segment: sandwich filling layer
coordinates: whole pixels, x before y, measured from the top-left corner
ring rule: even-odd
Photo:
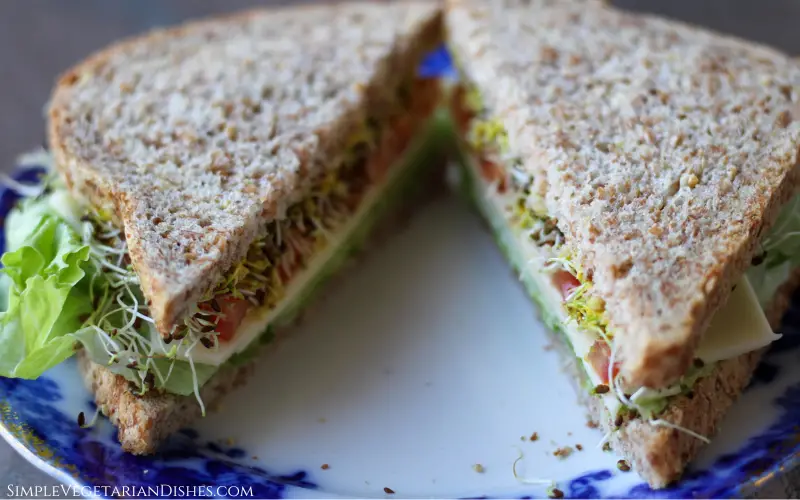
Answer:
[[[285,218],[269,223],[242,261],[234,266],[225,278],[165,340],[156,329],[130,263],[123,234],[102,216],[77,205],[60,182],[51,177],[42,194],[27,199],[9,215],[6,225],[8,252],[3,256],[5,308],[0,317],[0,332],[5,348],[14,350],[1,358],[0,376],[34,378],[83,347],[94,362],[101,363],[131,382],[131,389],[141,393],[154,388],[182,395],[199,394],[199,388],[225,363],[240,363],[250,358],[257,346],[271,339],[271,327],[289,322],[321,281],[332,273],[358,245],[382,212],[401,200],[427,165],[424,159],[435,146],[441,125],[432,117],[438,102],[439,85],[433,80],[415,79],[400,87],[401,95],[395,113],[376,123],[368,113],[362,129],[352,138],[340,166],[316,181],[308,197],[288,208]]]
[[[574,262],[566,251],[565,237],[531,189],[534,180],[521,168],[522,162],[511,153],[504,128],[484,107],[477,91],[464,86],[453,103],[453,115],[464,139],[462,187],[491,225],[502,249],[517,270],[530,295],[539,303],[544,322],[572,348],[583,376],[584,389],[602,399],[611,416],[621,423],[621,418],[640,416],[656,424],[670,425],[656,418],[669,404],[670,397],[691,391],[697,380],[711,372],[715,362],[736,357],[765,347],[781,336],[773,333],[763,312],[775,291],[798,265],[790,256],[797,254],[799,244],[800,198],[795,199],[785,207],[774,228],[763,242],[764,252],[738,283],[728,302],[715,316],[697,351],[697,359],[681,380],[672,386],[659,389],[621,387],[618,378],[614,332],[609,326],[603,300],[592,293],[592,280]]]

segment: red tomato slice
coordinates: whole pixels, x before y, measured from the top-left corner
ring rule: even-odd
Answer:
[[[480,159],[480,165],[481,173],[484,179],[488,182],[496,185],[500,193],[504,193],[507,186],[507,177],[505,171],[499,166],[492,162],[485,159]]]
[[[580,282],[573,275],[566,271],[561,270],[554,273],[552,278],[554,283],[559,289],[562,295],[563,299],[566,299],[574,289],[580,286]]]
[[[278,266],[278,273],[283,284],[287,284],[299,266],[299,259],[295,258],[290,264],[286,270],[283,266]]]
[[[250,305],[248,301],[231,297],[218,297],[216,300],[224,317],[221,317],[217,324],[216,329],[218,336],[219,342],[226,342],[232,339],[249,309]]]
[[[391,150],[395,156],[399,156],[405,149],[409,143],[413,134],[414,120],[412,115],[405,115],[396,119],[391,126],[390,133],[394,136],[390,139],[390,143],[386,147]]]
[[[411,136],[413,123],[408,116],[404,116],[395,120],[387,131],[382,136],[379,146],[369,157],[366,164],[366,169],[369,179],[373,182],[377,182],[384,178],[393,161],[401,154],[407,145]]]
[[[603,339],[595,341],[586,357],[586,359],[605,384],[609,384],[608,372],[611,352],[610,348],[606,342]],[[619,372],[619,363],[615,362],[612,372],[612,376],[616,378]]]

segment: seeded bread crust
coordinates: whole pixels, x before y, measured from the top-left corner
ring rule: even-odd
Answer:
[[[254,11],[153,32],[109,47],[64,73],[53,92],[49,114],[49,140],[55,163],[72,193],[116,221],[124,229],[132,260],[159,330],[165,335],[234,262],[242,257],[264,223],[281,216],[288,205],[300,198],[317,175],[334,165],[369,106],[380,106],[402,76],[413,72],[423,52],[439,41],[440,10],[437,2],[421,1],[345,3]]]
[[[656,387],[668,385],[684,373],[715,311],[726,302],[733,284],[750,264],[759,240],[792,193],[798,174],[800,64],[772,49],[657,17],[626,13],[592,2],[532,0],[448,0],[445,18],[450,43],[465,74],[477,85],[487,106],[507,128],[510,151],[525,160],[524,166],[536,179],[534,194],[540,195],[566,237],[568,248],[592,279],[597,294],[605,300],[611,331],[617,336],[622,377],[630,385]]]
[[[84,350],[78,353],[78,365],[85,385],[94,395],[94,399],[101,411],[118,429],[118,438],[124,451],[138,455],[155,453],[166,438],[175,432],[187,426],[201,415],[199,404],[194,397],[152,392],[140,397],[131,392],[128,382],[122,377],[115,374],[103,366],[92,362]],[[255,366],[252,362],[240,367],[225,367],[202,387],[201,396],[205,404],[212,408],[229,392],[239,386],[244,384]]]
[[[663,488],[679,479],[687,465],[705,444],[701,441],[680,431],[662,427],[655,427],[638,418],[624,422],[618,431],[612,433],[610,441],[612,448],[623,456],[652,488]],[[720,424],[727,411],[747,385],[764,351],[762,350],[718,363],[712,374],[699,381],[693,390],[693,397],[679,395],[660,418],[687,428],[710,438],[718,432]],[[782,317],[790,303],[793,292],[800,284],[800,271],[795,271],[793,275],[778,291],[766,311],[769,322],[775,330],[779,331]],[[584,396],[584,402],[589,407],[593,420],[602,424],[605,433],[614,428],[614,421],[599,397]],[[586,390],[580,390],[579,394],[586,395]]]

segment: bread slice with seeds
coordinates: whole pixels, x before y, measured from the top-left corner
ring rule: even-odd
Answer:
[[[505,128],[508,155],[520,158],[523,174],[532,176],[531,195],[564,234],[568,257],[604,304],[606,320],[618,346],[617,357],[625,384],[660,388],[676,381],[691,364],[697,346],[715,311],[728,299],[733,284],[750,265],[759,241],[795,188],[800,140],[800,64],[776,50],[653,16],[628,13],[593,2],[542,0],[447,0],[446,19],[449,41],[464,74],[479,91],[484,104]]]
[[[52,97],[49,113],[49,142],[58,169],[73,194],[124,229],[132,263],[158,329],[166,336],[234,262],[242,258],[265,223],[279,217],[344,150],[347,138],[362,123],[367,107],[380,105],[395,88],[398,75],[410,74],[422,55],[440,37],[438,3],[420,0],[403,2],[329,3],[324,5],[254,11],[158,31],[114,45],[70,69],[60,79]]]

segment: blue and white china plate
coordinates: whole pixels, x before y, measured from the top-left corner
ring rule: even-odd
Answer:
[[[35,381],[0,379],[0,432],[7,441],[33,464],[61,481],[98,496],[148,492],[187,497],[187,486],[209,486],[201,495],[272,497],[487,497],[518,498],[547,496],[547,481],[553,481],[566,497],[731,497],[751,494],[770,478],[796,465],[800,442],[800,308],[786,316],[785,336],[768,354],[747,391],[724,420],[720,434],[674,488],[652,492],[634,473],[617,470],[617,456],[599,449],[600,431],[587,427],[587,418],[530,302],[478,218],[460,200],[445,197],[424,208],[401,230],[347,273],[273,354],[262,359],[250,382],[229,395],[220,407],[192,427],[176,434],[158,456],[137,457],[121,452],[114,428],[103,418],[90,430],[77,426],[78,413],[94,414],[90,393],[82,385],[74,362],[68,362]],[[12,190],[0,190],[0,221],[18,198]],[[38,174],[29,165],[18,171],[17,180],[32,181]],[[564,446],[575,450],[568,458],[559,459],[553,453]]]

